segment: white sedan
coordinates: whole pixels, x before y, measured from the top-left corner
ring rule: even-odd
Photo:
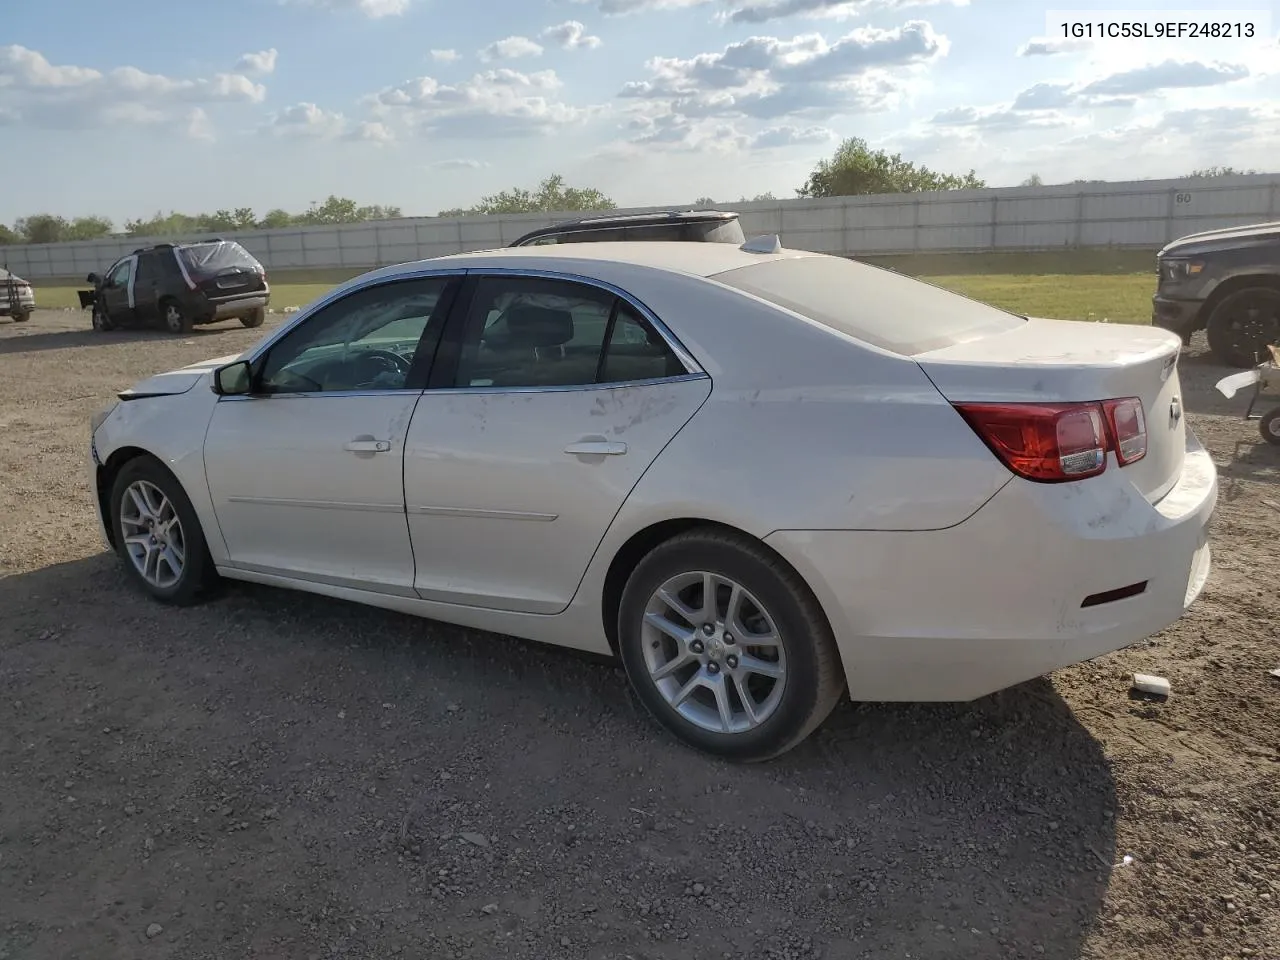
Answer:
[[[968,700],[1138,641],[1176,621],[1201,590],[1210,566],[1206,529],[1218,495],[1215,468],[1182,417],[1175,334],[1148,327],[1027,319],[866,264],[755,241],[742,245],[643,241],[512,248],[431,259],[372,271],[337,288],[245,352],[143,380],[92,423],[92,487],[106,538],[139,586],[161,601],[192,603],[217,576],[304,590],[509,635],[619,656],[639,696],[660,722],[689,744],[736,760],[763,760],[795,746],[824,720],[843,693],[862,701]]]

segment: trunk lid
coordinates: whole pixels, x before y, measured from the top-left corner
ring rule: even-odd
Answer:
[[[1183,466],[1186,430],[1177,365],[1181,342],[1175,334],[1154,327],[1030,318],[1024,324],[1007,331],[916,355],[915,359],[948,402],[994,402],[1015,403],[1092,402],[1136,396],[1142,400],[1147,430],[1147,453],[1141,460],[1118,468],[1112,454],[1108,470],[1119,469],[1151,503],[1161,498],[1177,481]]]

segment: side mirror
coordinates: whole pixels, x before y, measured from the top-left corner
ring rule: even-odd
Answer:
[[[86,281],[90,284],[97,285],[100,279],[98,274],[94,272],[90,272],[87,276]]]
[[[211,388],[214,393],[220,396],[229,396],[246,395],[250,393],[252,386],[252,371],[249,361],[241,360],[217,368],[213,373]]]

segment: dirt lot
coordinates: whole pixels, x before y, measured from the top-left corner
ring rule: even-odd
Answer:
[[[1193,348],[1181,371],[1192,424],[1221,465],[1223,486],[1213,539],[1216,568],[1203,598],[1178,625],[1137,647],[966,706],[843,706],[810,742],[777,763],[740,769],[675,747],[639,712],[617,667],[560,651],[277,590],[237,585],[201,609],[172,611],[135,594],[99,542],[84,479],[88,417],[120,388],[149,373],[244,348],[260,335],[230,324],[178,339],[156,334],[92,334],[82,313],[43,312],[22,328],[0,322],[0,958],[125,957],[419,958],[1272,957],[1280,956],[1280,701],[1277,574],[1280,456],[1209,387],[1222,373]],[[1170,677],[1175,695],[1159,706],[1130,701],[1126,674],[1138,669]]]

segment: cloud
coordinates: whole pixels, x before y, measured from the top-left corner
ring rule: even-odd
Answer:
[[[444,63],[457,61],[461,59],[461,54],[457,51],[453,49],[431,49],[430,55],[433,60]]]
[[[706,5],[714,0],[572,0],[580,4],[592,4],[600,12],[608,16],[619,16],[650,11],[683,9]]]
[[[1023,90],[1014,99],[1011,109],[1023,111],[1056,110],[1073,107],[1130,107],[1136,105],[1139,97],[1156,95],[1168,89],[1215,86],[1250,77],[1250,70],[1244,65],[1166,60],[1114,73],[1086,83],[1041,82]]]
[[[301,6],[341,12],[354,11],[374,19],[401,15],[409,9],[413,0],[279,0],[280,4]]]
[[[524,74],[505,67],[474,75],[470,80],[454,84],[444,84],[429,76],[420,77],[380,91],[367,99],[374,111],[384,116],[399,115],[420,132],[436,136],[479,139],[502,138],[516,139],[546,134],[582,122],[599,111],[595,108],[574,107],[547,96],[562,87],[562,83],[553,69]]]
[[[585,26],[581,22],[574,20],[570,20],[544,29],[539,35],[540,39],[556,44],[563,49],[577,49],[582,48],[589,49],[598,47],[603,43],[599,37],[587,34]]]
[[[489,44],[480,50],[478,56],[485,61],[516,59],[522,57],[539,56],[545,51],[542,46],[529,38],[521,36],[510,36]]]
[[[246,53],[239,58],[235,66],[236,70],[246,74],[258,76],[268,75],[274,72],[277,61],[278,52],[274,47],[263,51]]]
[[[378,145],[384,145],[394,142],[395,138],[394,132],[384,123],[373,121],[365,121],[359,123],[353,128],[343,134],[343,139],[351,141],[368,142]]]
[[[1082,51],[1088,49],[1092,46],[1092,41],[1085,39],[1034,38],[1018,48],[1017,55],[1021,57],[1036,56],[1049,56]]]
[[[832,129],[821,126],[812,126],[803,129],[788,125],[764,129],[753,136],[749,145],[755,149],[767,149],[799,145],[818,144],[829,142],[837,138],[837,133]]]
[[[305,138],[331,139],[342,134],[346,127],[346,120],[341,113],[327,111],[310,102],[300,102],[275,114],[268,125],[268,129],[276,135]]]
[[[209,116],[203,108],[195,107],[187,117],[186,134],[189,139],[212,142],[215,138],[214,131]]]
[[[651,78],[625,84],[619,96],[624,99],[663,104],[666,112],[692,117],[737,116],[766,120],[788,117],[827,117],[883,110],[901,93],[902,83],[888,71],[927,63],[946,54],[949,42],[923,21],[912,21],[892,30],[862,27],[830,43],[821,34],[804,34],[788,40],[758,35],[726,46],[722,52],[702,54],[686,59],[656,57],[647,63]]]
[[[1029,129],[1048,128],[1069,126],[1077,122],[1058,112],[1042,112],[1029,115],[1008,107],[979,108],[971,106],[959,106],[935,114],[928,122],[935,125],[967,127],[991,131],[1018,132]]]
[[[747,23],[756,24],[791,17],[846,19],[873,12],[942,5],[967,6],[970,0],[758,0],[724,13],[722,19],[732,23]]]
[[[489,164],[484,161],[462,158],[451,158],[431,162],[428,166],[433,169],[442,170],[475,170],[487,168]]]
[[[19,45],[0,46],[0,107],[14,122],[37,127],[78,130],[119,125],[187,125],[191,119],[193,106],[201,107],[221,103],[258,104],[266,98],[266,88],[240,73],[221,73],[205,78],[183,79],[145,72],[129,65],[106,71],[70,65],[54,65],[39,52]],[[195,126],[207,130],[207,122]]]
[[[1158,63],[1149,64],[1107,76],[1086,85],[1079,91],[1083,95],[1144,95],[1167,89],[1215,86],[1246,78],[1251,73],[1243,64],[1213,63],[1169,59]]]

